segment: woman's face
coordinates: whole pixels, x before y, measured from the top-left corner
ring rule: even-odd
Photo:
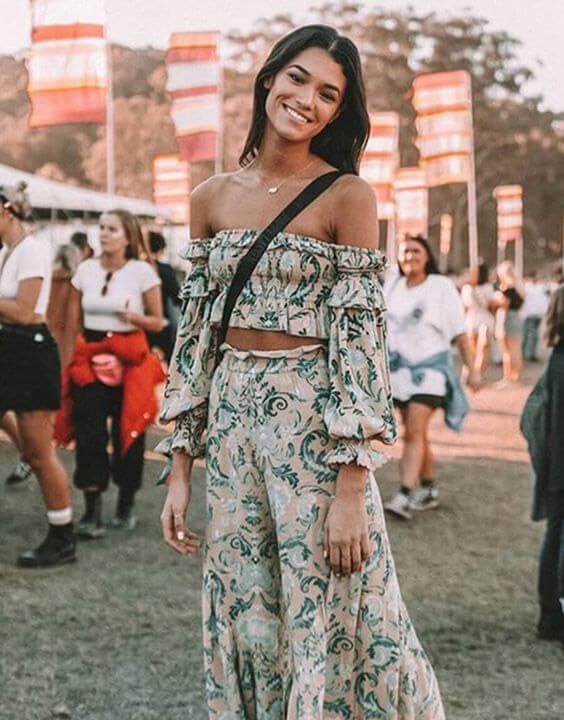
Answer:
[[[268,120],[280,136],[291,141],[301,141],[311,139],[320,133],[333,120],[337,117],[346,90],[346,80],[342,67],[322,48],[311,47],[298,54],[272,78],[267,79],[266,86],[269,91],[266,99],[265,108]]]
[[[99,236],[101,249],[103,253],[110,255],[123,255],[125,258],[125,251],[129,243],[124,228],[120,219],[117,215],[109,213],[105,213],[101,215],[99,223]]]
[[[401,242],[398,251],[398,262],[404,274],[409,277],[419,276],[426,273],[425,266],[429,259],[429,256],[425,248],[417,241],[408,239]]]

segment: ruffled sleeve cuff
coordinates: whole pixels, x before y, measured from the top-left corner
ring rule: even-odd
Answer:
[[[206,448],[205,435],[208,407],[206,402],[198,406],[189,412],[184,413],[177,418],[174,432],[161,440],[155,448],[155,451],[166,456],[167,461],[157,480],[157,485],[165,484],[171,469],[172,456],[175,451],[180,451],[194,458],[204,457]]]
[[[385,454],[374,449],[369,441],[356,442],[340,440],[333,449],[328,454],[326,460],[328,464],[333,465],[350,464],[354,463],[371,471],[375,471],[387,462],[388,458]]]

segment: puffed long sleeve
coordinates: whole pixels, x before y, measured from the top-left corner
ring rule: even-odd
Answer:
[[[386,344],[385,307],[380,275],[383,269],[383,259],[379,252],[367,248],[343,247],[337,254],[337,278],[328,300],[330,324],[328,350],[330,389],[323,417],[329,434],[338,443],[326,459],[331,464],[354,463],[373,471],[385,462],[386,457],[372,447],[372,441],[377,440],[385,444],[391,444],[396,441],[397,431],[394,415]]]
[[[167,455],[176,450],[180,450],[193,457],[202,457],[205,452],[205,441],[204,436],[207,423],[208,401],[215,364],[217,337],[217,329],[210,325],[211,308],[217,295],[217,288],[211,283],[208,265],[209,239],[197,239],[189,242],[183,254],[192,264],[181,289],[182,310],[173,355],[171,360],[160,419],[164,422],[175,420],[175,432],[156,448]]]

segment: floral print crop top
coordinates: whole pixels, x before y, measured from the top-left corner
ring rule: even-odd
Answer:
[[[381,279],[386,262],[385,256],[377,250],[325,243],[309,237],[281,232],[275,237],[239,296],[229,326],[274,331],[327,341],[329,384],[323,415],[329,435],[337,441],[327,460],[328,464],[355,463],[373,470],[382,464],[382,454],[372,448],[371,441],[375,439],[386,444],[394,443],[397,433],[393,413],[386,341],[385,310]],[[181,290],[183,308],[166,388],[161,421],[176,421],[175,431],[163,450],[181,450],[194,457],[204,457],[208,401],[215,364],[217,340],[226,296],[238,263],[256,239],[258,230],[222,230],[210,238],[190,240],[181,255],[192,263]]]

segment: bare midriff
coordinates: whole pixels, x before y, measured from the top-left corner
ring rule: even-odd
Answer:
[[[230,327],[227,333],[226,342],[232,347],[239,350],[248,351],[291,350],[299,347],[323,344],[326,344],[326,340],[317,338],[293,336],[283,332],[267,331],[252,329]]]

